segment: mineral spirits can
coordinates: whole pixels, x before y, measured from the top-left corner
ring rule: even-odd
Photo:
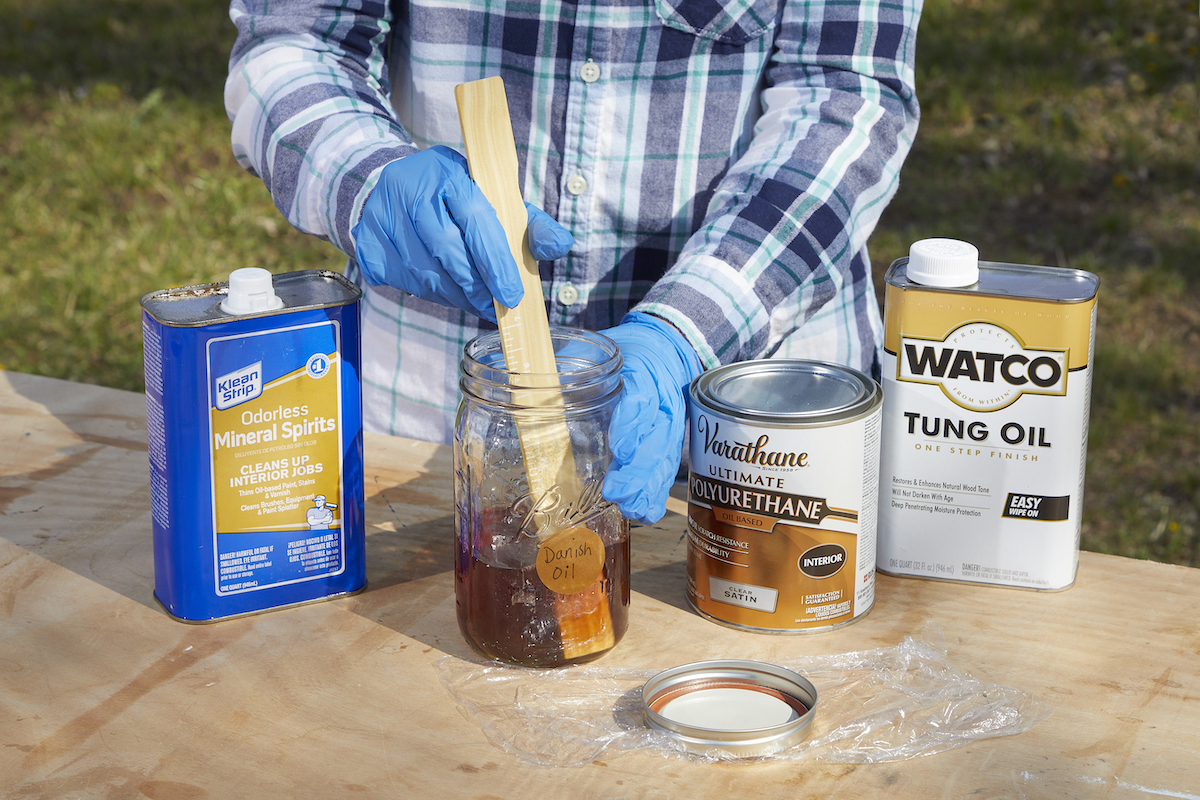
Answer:
[[[156,597],[172,616],[186,622],[206,622],[354,593],[365,587],[363,457],[360,384],[359,289],[335,272],[304,271],[275,276],[259,268],[235,269],[228,282],[163,290],[142,297],[143,331]]]
[[[687,595],[692,606],[707,619],[739,628],[773,634],[826,630],[859,619],[874,603],[875,547],[881,395],[880,386],[868,376],[843,366],[803,360],[769,359],[728,365],[702,374],[691,384],[687,566]]]
[[[883,385],[885,401],[881,463],[878,568],[890,574],[1059,591],[1073,584],[1077,570],[1090,402],[1098,277],[1075,269],[980,262],[974,246],[957,240],[931,239],[914,243],[909,257],[897,260],[886,273]]]

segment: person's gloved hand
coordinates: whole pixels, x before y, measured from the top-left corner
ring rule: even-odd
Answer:
[[[362,217],[353,230],[357,262],[369,283],[390,285],[412,295],[459,308],[496,322],[493,299],[510,308],[517,306],[524,294],[521,278],[495,210],[469,175],[465,157],[448,147],[437,146],[389,163],[381,172],[378,183],[365,202]],[[527,239],[531,251],[538,260],[553,260],[565,256],[574,242],[572,235],[541,210],[526,203],[529,216]]]
[[[648,524],[656,523],[666,514],[666,501],[678,470],[686,424],[686,395],[690,383],[703,369],[693,348],[672,325],[651,315],[635,312],[627,315],[620,325],[601,332],[617,343],[623,358],[622,375],[624,386],[609,427],[610,447],[613,459],[602,486],[603,497],[617,505],[624,516]]]

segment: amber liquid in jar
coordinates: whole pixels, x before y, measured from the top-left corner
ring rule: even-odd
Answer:
[[[628,627],[630,563],[629,525],[617,507],[603,499],[601,487],[611,460],[607,432],[622,389],[620,352],[614,341],[594,332],[558,327],[550,329],[555,358],[555,374],[510,373],[498,330],[480,335],[466,345],[460,367],[462,398],[456,422],[454,447],[457,557],[455,566],[457,618],[468,646],[486,658],[529,667],[552,667],[597,659],[617,645]]]
[[[623,530],[596,530],[605,544],[605,558],[601,577],[588,589],[576,595],[562,595],[548,589],[537,574],[535,559],[527,554],[536,551],[536,537],[521,533],[519,520],[508,520],[501,509],[487,509],[479,516],[475,546],[467,548],[460,537],[456,578],[456,608],[461,633],[475,652],[487,658],[530,667],[548,667],[588,662],[606,653],[607,647],[574,658],[565,655],[561,631],[566,628],[578,634],[599,619],[611,627],[611,637],[619,641],[627,628],[630,598],[628,582],[617,577],[629,575],[630,546],[627,519],[607,526],[619,525]],[[607,613],[593,613],[601,597],[607,605]]]

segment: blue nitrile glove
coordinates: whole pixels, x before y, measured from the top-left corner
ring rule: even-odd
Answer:
[[[470,179],[465,158],[449,147],[437,146],[389,163],[382,170],[377,184],[364,205],[362,216],[352,231],[356,245],[355,256],[366,279],[374,285],[389,285],[413,295],[459,308],[495,322],[494,299],[507,307],[514,308],[524,295],[522,281],[496,213],[478,186]],[[541,210],[526,203],[529,216],[527,236],[531,252],[541,261],[564,257],[574,243],[573,236]]]
[[[613,459],[602,486],[603,497],[617,505],[624,516],[650,525],[665,516],[667,497],[678,471],[686,423],[686,395],[690,383],[703,369],[693,348],[672,325],[651,315],[635,312],[625,316],[620,325],[601,332],[617,343],[623,359],[622,375],[624,386],[609,427],[610,447]]]

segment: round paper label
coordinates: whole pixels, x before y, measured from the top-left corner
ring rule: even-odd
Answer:
[[[574,526],[554,533],[545,540],[539,548],[536,567],[539,577],[547,588],[556,593],[566,595],[577,594],[592,585],[602,572],[605,560],[605,550],[603,542],[595,532],[583,526]]]

